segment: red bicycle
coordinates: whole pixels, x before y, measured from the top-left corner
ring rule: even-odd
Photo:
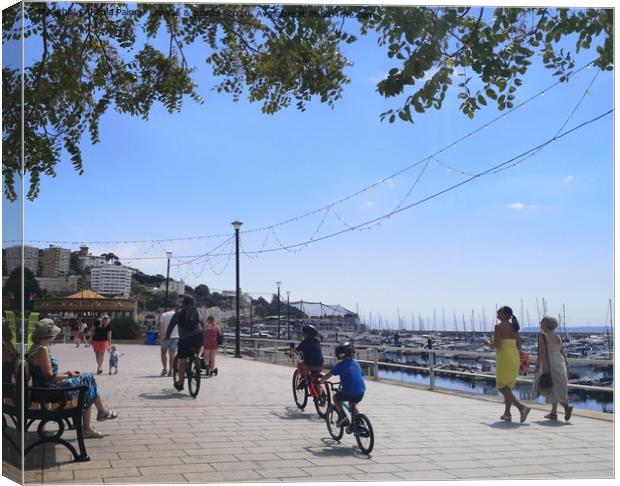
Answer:
[[[331,403],[331,396],[330,389],[325,384],[321,385],[319,382],[322,377],[321,372],[311,371],[303,367],[303,365],[299,365],[293,375],[292,384],[294,400],[299,409],[303,410],[307,404],[308,396],[312,397],[319,417],[324,418]]]

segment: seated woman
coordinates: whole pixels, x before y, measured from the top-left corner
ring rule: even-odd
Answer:
[[[36,325],[32,335],[33,343],[27,354],[26,358],[29,364],[33,385],[37,387],[60,386],[72,387],[86,385],[88,388],[85,396],[83,420],[83,426],[84,438],[100,438],[105,436],[91,427],[91,406],[94,404],[98,411],[97,420],[101,421],[116,418],[118,414],[106,406],[100,396],[96,382],[92,374],[88,373],[82,374],[71,370],[66,373],[58,373],[58,364],[56,360],[49,352],[49,345],[60,331],[52,319],[42,319]],[[67,396],[71,398],[77,396],[77,392],[69,392]]]

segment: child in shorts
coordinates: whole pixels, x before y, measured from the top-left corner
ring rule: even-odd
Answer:
[[[354,413],[358,412],[356,404],[362,401],[366,389],[363,376],[365,375],[359,363],[353,359],[354,351],[353,345],[348,342],[337,345],[335,351],[336,357],[341,360],[321,380],[321,384],[325,383],[331,376],[339,376],[341,381],[341,390],[333,396],[334,404],[339,413],[339,418],[338,426],[343,426],[348,424],[348,419],[344,413],[342,407],[341,402],[346,401],[350,403]]]

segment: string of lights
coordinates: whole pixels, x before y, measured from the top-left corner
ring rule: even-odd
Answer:
[[[441,196],[465,185],[475,180],[488,175],[497,173],[498,170],[507,166],[512,167],[531,159],[530,155],[555,142],[559,141],[565,137],[578,131],[613,113],[613,108],[580,124],[573,128],[559,135],[553,137],[525,151],[514,157],[475,174],[464,180],[407,205],[380,216],[345,229],[315,239],[311,241],[307,241],[284,246],[277,248],[264,249],[260,253],[270,253],[283,250],[290,251],[297,248],[306,247],[310,244],[329,239],[354,230],[365,229],[388,220],[393,216],[403,212]],[[258,251],[251,251],[245,253],[259,253]]]
[[[414,163],[355,192],[345,196],[329,204],[274,224],[240,231],[240,233],[252,233],[266,231],[303,219],[330,209],[364,193],[428,161],[429,158],[434,158],[465,140],[480,132],[518,110],[527,106],[536,99],[543,96],[548,92],[563,83],[558,80],[505,112],[441,148],[430,155]],[[88,244],[93,245],[103,245],[141,243],[184,241],[230,237],[230,233],[221,233],[183,237],[134,240],[83,241],[55,240],[24,240],[33,243],[44,243],[78,245]],[[586,69],[592,68],[594,61],[590,62],[567,75],[569,79]],[[460,170],[462,177],[470,175]],[[8,240],[5,242],[21,242],[21,240]],[[448,168],[458,171],[459,170],[452,167]]]
[[[396,215],[453,191],[475,180],[488,175],[496,174],[505,167],[514,167],[528,160],[533,160],[532,155],[544,148],[600,120],[614,112],[613,108],[580,124],[573,128],[555,136],[503,162],[497,164],[480,172],[476,173],[464,180],[416,201],[377,217],[336,232],[303,242],[285,245],[278,239],[277,234],[273,233],[281,247],[243,252],[247,254],[256,254],[271,253],[283,250],[291,252],[299,251],[310,244],[332,238],[354,230],[365,230],[378,225]],[[211,256],[227,256],[235,254],[231,253],[211,254]],[[196,258],[196,256],[185,256],[180,258]],[[205,255],[198,255],[198,258]]]

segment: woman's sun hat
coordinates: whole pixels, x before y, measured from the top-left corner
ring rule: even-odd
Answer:
[[[49,318],[45,318],[38,321],[33,331],[32,336],[32,340],[39,341],[44,339],[56,337],[61,331],[59,327],[55,325],[53,320]]]

